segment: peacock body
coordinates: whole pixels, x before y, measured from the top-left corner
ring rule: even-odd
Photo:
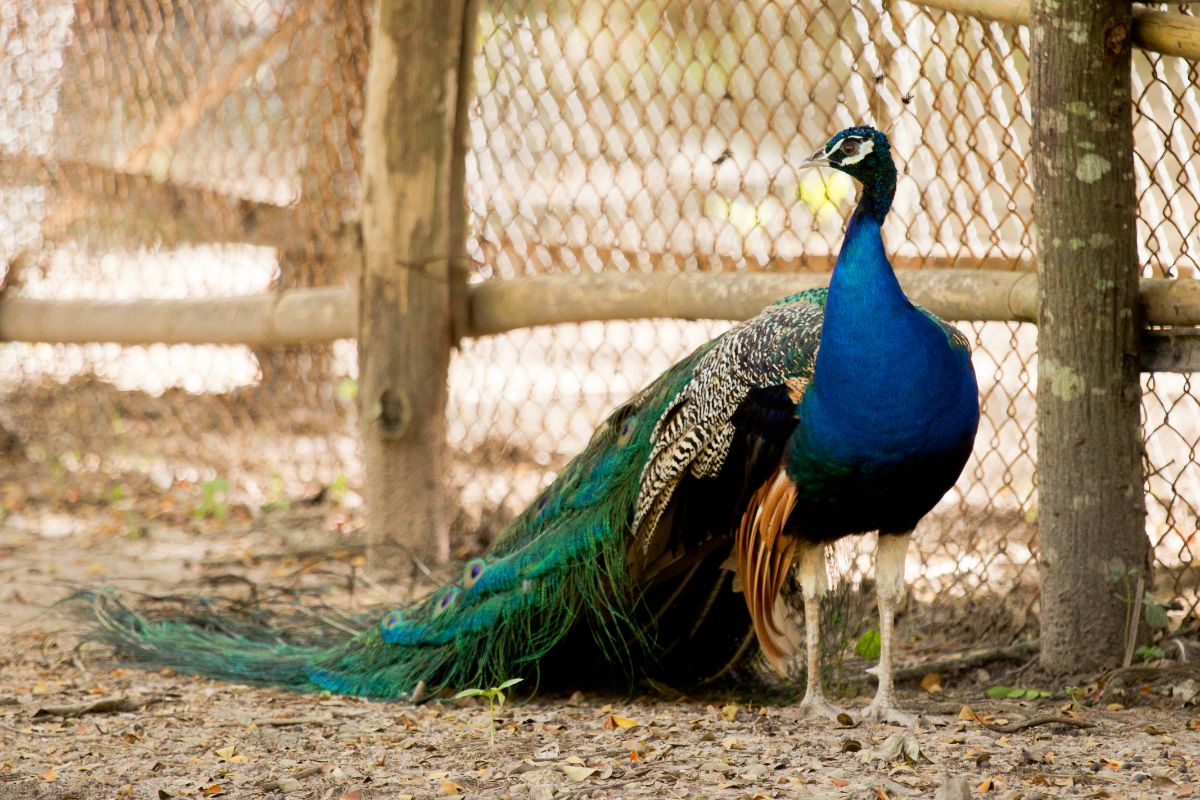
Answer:
[[[783,672],[802,640],[778,599],[791,564],[799,561],[809,662],[807,708],[830,714],[815,675],[817,602],[824,587],[823,545],[846,535],[878,530],[881,630],[884,640],[879,692],[867,716],[896,719],[890,679],[891,611],[902,587],[906,536],[955,481],[970,451],[978,422],[977,389],[964,337],[905,298],[883,249],[881,226],[894,194],[896,174],[886,136],[868,127],[840,132],[809,160],[850,173],[863,187],[828,289],[808,291],[786,298],[691,353],[611,414],[585,448],[500,536],[486,555],[465,564],[459,577],[414,605],[391,611],[364,633],[331,647],[302,646],[263,636],[216,630],[201,620],[143,619],[108,594],[94,597],[99,633],[129,659],[237,681],[388,698],[406,697],[417,687],[490,686],[510,677],[539,677],[567,664],[573,676],[590,664],[632,676],[654,673],[678,685],[719,676],[746,658],[757,641],[768,661]]]

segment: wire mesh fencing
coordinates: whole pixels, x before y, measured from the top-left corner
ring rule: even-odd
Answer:
[[[902,177],[885,235],[898,268],[1033,269],[1027,30],[924,10],[901,0],[704,0],[491,0],[481,7],[466,172],[473,282],[552,273],[829,270],[854,196],[849,178],[795,169],[810,152],[842,127],[868,121],[889,132]],[[341,253],[359,204],[362,112],[370,22],[366,0],[270,0],[220,3],[26,0],[0,8],[0,69],[10,90],[0,95],[0,249],[8,297],[164,298],[241,294],[352,282]],[[355,430],[353,342],[319,347],[0,345],[1,423],[27,442],[31,458],[115,476],[146,492],[179,481],[229,480],[232,493],[252,504],[338,482],[362,482]],[[464,341],[452,364],[449,416],[458,554],[485,543],[583,444],[607,411],[729,323],[644,320],[553,326]],[[963,323],[974,344],[984,415],[975,453],[956,488],[921,526],[909,575],[936,613],[984,622],[1002,636],[1027,627],[1036,611],[1036,331],[1026,323]],[[1195,63],[1136,52],[1134,77],[1140,246],[1145,275],[1198,278],[1194,243],[1200,216],[1200,100]],[[1157,374],[1145,378],[1148,525],[1158,568],[1157,595],[1195,613],[1200,399],[1189,375]],[[864,574],[863,545],[839,548],[834,567],[851,581]]]

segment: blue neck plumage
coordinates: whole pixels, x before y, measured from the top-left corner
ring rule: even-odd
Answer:
[[[895,193],[895,168],[891,172],[876,176],[865,184],[858,204],[850,220],[831,280],[814,379],[831,391],[853,376],[861,376],[873,355],[892,348],[879,337],[887,335],[904,335],[915,309],[903,293],[884,249],[881,228]]]
[[[923,371],[918,363],[931,330],[929,320],[916,310],[901,289],[883,246],[881,227],[895,192],[895,170],[865,182],[858,206],[850,220],[830,284],[813,381],[800,412],[811,433],[837,449],[854,447],[858,431],[867,430],[885,438],[893,424],[897,432],[912,427],[913,418],[923,413],[918,406],[930,400],[927,387],[914,384]],[[865,448],[881,442],[858,442]]]

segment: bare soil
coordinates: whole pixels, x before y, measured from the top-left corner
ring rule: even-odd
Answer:
[[[1072,700],[1061,681],[999,664],[903,685],[900,700],[922,717],[915,729],[802,719],[793,703],[736,690],[706,696],[589,694],[518,696],[496,711],[492,744],[487,704],[479,699],[408,705],[242,687],[181,675],[120,668],[102,651],[77,648],[76,623],[52,605],[78,586],[108,585],[151,595],[216,594],[264,602],[297,596],[314,607],[352,613],[421,591],[430,577],[412,573],[368,576],[363,572],[358,518],[326,492],[283,499],[264,511],[206,496],[202,485],[177,478],[165,487],[124,475],[116,493],[112,475],[9,455],[0,472],[0,799],[278,797],[330,800],[451,797],[520,798],[728,797],[733,798],[1153,798],[1200,797],[1200,722],[1196,672],[1186,663],[1129,674],[1106,686],[1082,681]],[[909,666],[947,655],[931,651],[928,635],[901,641],[901,662]],[[986,690],[1001,685],[1046,689],[1051,697],[1012,700],[988,697]],[[840,699],[852,709],[866,704],[862,696]],[[1036,722],[1009,734],[996,728]]]

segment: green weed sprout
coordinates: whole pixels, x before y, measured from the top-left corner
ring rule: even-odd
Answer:
[[[522,681],[522,678],[513,678],[503,682],[498,686],[486,689],[476,688],[465,689],[455,694],[453,699],[457,699],[474,696],[486,697],[488,701],[489,719],[489,739],[491,744],[495,745],[495,707],[503,705],[506,699],[504,690]]]

